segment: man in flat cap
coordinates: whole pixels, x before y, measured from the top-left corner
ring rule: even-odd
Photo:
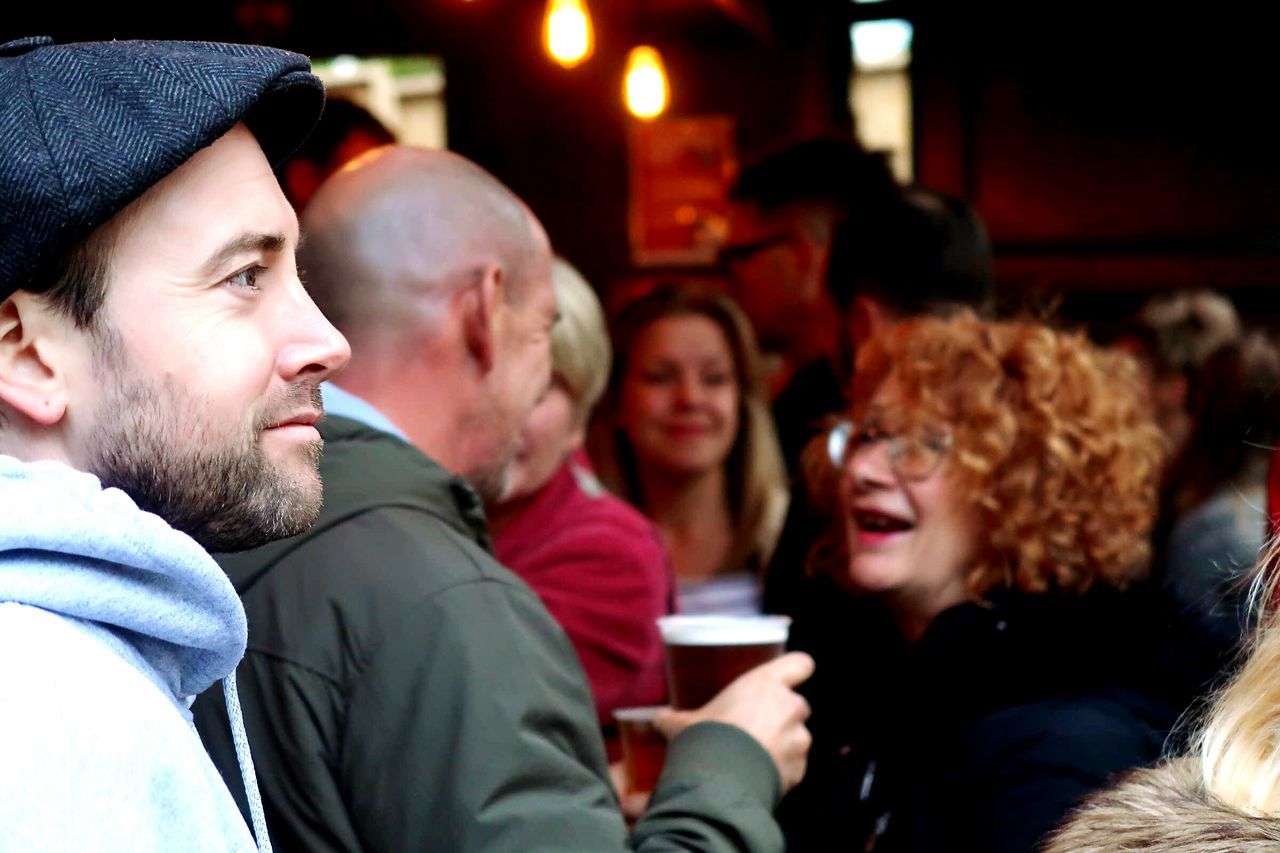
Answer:
[[[273,49],[193,43],[120,42],[56,46],[36,37],[0,46],[0,850],[251,850],[255,840],[190,725],[193,696],[223,678],[246,788],[256,791],[231,676],[247,642],[244,612],[232,586],[204,549],[245,549],[305,529],[319,512],[319,383],[345,363],[350,350],[303,290],[294,265],[298,226],[269,165],[298,145],[320,111],[324,94],[304,58]],[[260,805],[251,809],[257,841],[267,845]]]
[[[219,559],[246,602],[252,638],[239,674],[271,832],[282,849],[356,851],[448,850],[522,853],[532,850],[778,850],[783,839],[770,814],[781,794],[801,776],[808,747],[807,705],[791,688],[809,675],[813,663],[804,655],[786,656],[746,675],[701,710],[673,714],[663,722],[671,739],[664,775],[629,838],[610,783],[594,703],[575,650],[531,589],[493,559],[480,498],[504,495],[522,427],[551,380],[549,332],[557,314],[547,234],[527,207],[489,173],[453,153],[392,146],[367,154],[322,185],[303,216],[308,241],[299,254],[318,304],[353,343],[353,360],[340,385],[325,385],[324,511],[310,532]],[[237,787],[234,753],[216,688],[198,699],[195,722],[229,785]]]

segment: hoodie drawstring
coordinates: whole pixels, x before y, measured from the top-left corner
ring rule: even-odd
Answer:
[[[224,697],[229,718],[233,741],[249,808],[254,836],[260,853],[271,853],[272,849],[266,826],[265,816],[244,724],[234,672],[223,678]]]

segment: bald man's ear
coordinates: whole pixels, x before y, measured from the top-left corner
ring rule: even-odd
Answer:
[[[503,295],[502,270],[494,264],[483,268],[473,282],[465,286],[458,294],[458,306],[464,343],[469,354],[483,373],[487,373],[494,367],[499,331],[498,323],[498,308]]]
[[[0,400],[11,410],[42,426],[52,426],[62,419],[67,409],[67,392],[63,374],[57,362],[58,348],[52,335],[60,318],[54,317],[51,310],[30,293],[19,291],[0,303]]]

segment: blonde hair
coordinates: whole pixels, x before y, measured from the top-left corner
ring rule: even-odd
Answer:
[[[1251,816],[1280,817],[1280,610],[1275,603],[1280,590],[1280,577],[1275,570],[1280,553],[1280,538],[1272,538],[1259,561],[1250,594],[1260,615],[1249,655],[1231,681],[1217,695],[1193,743],[1193,755],[1197,763],[1204,794]]]
[[[721,328],[733,356],[735,376],[739,389],[739,431],[725,462],[731,513],[734,525],[734,540],[722,570],[728,571],[747,566],[760,572],[765,568],[780,535],[788,500],[785,469],[766,398],[760,355],[750,323],[732,299],[719,291],[693,285],[677,284],[659,287],[623,306],[614,325],[615,360],[591,444],[591,455],[603,484],[642,510],[646,510],[633,450],[625,432],[616,421],[632,346],[643,330],[656,321],[670,316],[693,315],[705,317]]]
[[[552,266],[552,282],[558,305],[558,318],[551,331],[551,353],[553,373],[560,378],[574,403],[574,424],[583,424],[603,392],[608,380],[612,354],[604,312],[599,300],[591,287],[576,269],[561,257],[555,257]]]
[[[1053,589],[1081,593],[1098,581],[1121,588],[1144,572],[1149,556],[1148,535],[1154,520],[1163,454],[1163,437],[1141,404],[1138,367],[1131,358],[1093,346],[1082,335],[1063,333],[1035,321],[986,321],[967,310],[950,317],[922,317],[904,321],[871,339],[859,352],[851,413],[859,417],[880,385],[892,380],[902,395],[904,430],[946,424],[952,435],[950,466],[982,518],[979,550],[965,580],[967,592],[978,600],[999,587],[1039,594]],[[818,506],[834,516],[809,559],[812,570],[842,574],[848,565],[844,526],[834,517],[838,479],[820,439],[806,450],[806,474]]]

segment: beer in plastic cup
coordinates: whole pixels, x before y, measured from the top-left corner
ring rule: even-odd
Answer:
[[[667,741],[653,723],[662,706],[615,709],[614,717],[617,722],[622,749],[627,794],[647,794],[653,791],[665,760]]]
[[[785,648],[791,619],[784,616],[687,616],[675,615],[657,619],[666,649],[668,685],[672,705],[679,709],[700,708],[738,676],[781,655]]]

